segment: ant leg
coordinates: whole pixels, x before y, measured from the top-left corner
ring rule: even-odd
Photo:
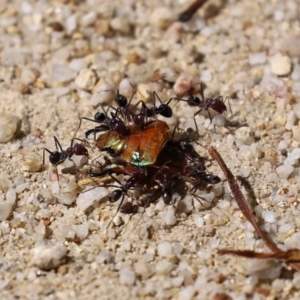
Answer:
[[[60,143],[56,137],[55,135],[54,138],[54,139],[57,151],[58,150],[60,150],[60,152],[64,152],[63,151],[62,147]]]

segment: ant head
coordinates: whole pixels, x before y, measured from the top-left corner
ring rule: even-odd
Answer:
[[[106,118],[106,114],[102,112],[97,112],[94,116],[94,120],[100,123],[104,122]]]
[[[128,102],[127,98],[124,96],[120,94],[119,95],[119,91],[117,91],[117,94],[115,98],[115,101],[119,107],[125,108],[127,106]]]
[[[218,176],[211,174],[207,174],[205,175],[205,179],[208,183],[212,184],[216,184],[220,182],[221,182],[221,180]]]
[[[190,95],[190,98],[189,96],[187,103],[188,101],[188,105],[193,106],[200,106],[201,102],[200,98],[196,96]]]
[[[51,152],[49,156],[49,160],[52,165],[57,165],[60,161],[61,156],[61,152],[55,151],[53,152]]]
[[[119,189],[115,190],[109,195],[109,201],[111,202],[115,202],[119,200],[123,194],[123,191]]]
[[[167,118],[171,118],[173,114],[173,112],[171,108],[167,105],[166,104],[162,104],[158,107],[157,111],[160,115]]]

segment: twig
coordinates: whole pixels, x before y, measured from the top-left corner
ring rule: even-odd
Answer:
[[[207,0],[196,0],[184,11],[180,14],[178,20],[181,22],[187,22],[191,19],[194,14]]]

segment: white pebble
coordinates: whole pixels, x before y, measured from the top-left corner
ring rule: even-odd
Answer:
[[[75,80],[75,84],[81,89],[89,91],[91,91],[94,87],[96,83],[97,79],[96,73],[92,70],[88,69],[82,69],[78,75]]]
[[[135,91],[133,86],[129,79],[130,78],[123,78],[119,84],[119,92],[122,96],[123,95],[128,98],[132,96],[134,92]]]
[[[261,212],[262,216],[265,221],[265,222],[270,223],[275,223],[278,217],[278,214],[276,212],[268,211],[265,210]]]
[[[32,249],[32,256],[31,263],[39,268],[43,270],[49,270],[54,269],[65,263],[67,254],[66,248],[62,245],[57,244],[55,245],[39,245]]]
[[[172,263],[168,261],[164,260],[160,260],[162,261],[158,261],[155,268],[156,268],[156,272],[159,274],[166,274],[170,272],[173,268],[174,267]]]
[[[86,238],[88,236],[89,230],[89,222],[85,222],[85,223],[78,225],[77,225],[75,230],[76,232],[76,236],[82,240]]]
[[[257,53],[249,54],[249,64],[251,65],[264,64],[266,62],[267,58],[266,53],[264,52],[259,52],[261,53]]]
[[[275,183],[279,181],[279,179],[276,173],[267,173],[265,179],[266,177],[266,181],[270,183],[275,182]]]
[[[254,137],[254,135],[252,129],[249,127],[244,126],[239,128],[235,131],[235,139],[239,140],[240,141],[244,144],[246,145],[250,145],[255,142]]]
[[[195,289],[194,286],[187,286],[180,290],[180,292],[178,294],[178,299],[187,300],[192,299],[192,297],[193,297],[195,293]]]
[[[171,255],[172,253],[172,244],[170,242],[166,241],[159,243],[158,248],[158,255],[163,257],[167,257]]]
[[[75,78],[77,72],[71,69],[67,66],[58,64],[53,64],[51,68],[51,72],[52,78],[54,81],[61,82],[66,82],[71,80]]]
[[[11,188],[7,191],[6,196],[6,201],[10,202],[8,203],[14,204],[16,200],[16,190],[15,188]]]
[[[74,70],[78,72],[86,68],[87,68],[87,62],[82,58],[75,58],[71,60],[69,64],[69,67]]]
[[[276,57],[271,60],[271,71],[276,75],[280,76],[284,76],[288,75],[291,71],[291,67],[292,67],[291,63],[291,59],[287,56],[278,56],[280,57]]]
[[[179,287],[183,284],[184,278],[183,276],[178,276],[171,279],[171,281],[173,286],[175,287]]]
[[[174,210],[170,210],[170,211],[163,212],[161,213],[161,217],[165,224],[165,225],[170,226],[174,225],[176,222],[176,218]]]
[[[21,120],[17,117],[13,115],[5,114],[1,114],[0,117],[0,143],[5,143],[12,139],[16,133],[17,133],[21,126]]]
[[[136,279],[136,276],[134,272],[129,268],[121,268],[119,272],[120,277],[120,281],[122,284],[129,285],[133,285]]]
[[[208,69],[204,70],[201,73],[200,80],[203,82],[208,82],[212,81],[213,77],[213,76],[210,70]]]
[[[292,173],[294,171],[294,167],[293,167],[290,165],[284,165],[286,164],[282,165],[277,168],[276,169],[277,175],[278,173],[279,178],[283,179],[287,179]]]
[[[284,244],[290,248],[294,248],[294,249],[298,248],[299,250],[300,246],[300,232],[297,232],[295,233],[284,241]]]
[[[92,189],[90,189],[90,187],[86,188],[86,191],[83,191],[77,198],[76,203],[80,210],[85,211],[89,208],[94,205],[98,202],[103,198],[107,196],[109,192],[106,188],[102,187],[97,187]]]
[[[76,30],[77,26],[77,15],[76,13],[67,17],[65,25],[66,29],[66,32],[69,34],[71,34]]]
[[[81,23],[81,26],[86,27],[87,27],[93,24],[96,20],[97,19],[97,15],[95,11],[92,11],[82,16],[80,23]]]
[[[201,216],[197,214],[193,214],[192,216],[193,220],[198,228],[202,228],[204,225],[204,220]]]
[[[250,171],[249,168],[247,168],[243,166],[241,167],[240,168],[239,172],[242,177],[246,178],[250,175]]]
[[[288,113],[287,116],[287,121],[285,125],[285,127],[287,130],[291,130],[295,123],[296,119],[295,113],[292,111]]]
[[[129,34],[131,30],[131,27],[128,19],[124,18],[114,17],[116,18],[111,19],[110,23],[110,27],[115,31],[125,34]]]
[[[96,105],[107,103],[111,101],[115,97],[116,93],[112,85],[109,84],[102,81],[99,85],[99,82],[95,87],[93,91],[93,94],[90,100],[90,105],[93,106],[98,106]]]

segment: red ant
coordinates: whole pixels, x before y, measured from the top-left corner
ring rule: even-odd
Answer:
[[[208,113],[210,120],[212,121],[211,115],[210,114],[209,109],[211,109],[215,111],[220,114],[224,114],[227,110],[227,108],[225,104],[224,104],[227,99],[229,99],[227,96],[225,100],[224,101],[222,96],[219,96],[215,98],[205,98],[204,95],[204,88],[202,84],[200,83],[201,88],[200,90],[202,100],[198,97],[191,94],[190,93],[190,97],[187,100],[183,99],[176,99],[187,102],[188,106],[195,106],[201,108],[193,115],[195,116],[201,112],[202,110],[206,110]]]
[[[65,150],[63,150],[61,145],[56,137],[54,136],[55,145],[57,150],[55,151],[50,151],[49,149],[45,148],[43,150],[43,165],[45,165],[45,151],[46,151],[50,154],[49,156],[49,160],[51,164],[57,167],[58,165],[62,163],[67,159],[68,159],[73,162],[75,169],[76,167],[77,174],[79,173],[78,169],[75,163],[72,158],[73,155],[82,156],[88,157],[88,150],[82,145],[77,143],[73,146],[74,140],[78,140],[83,142],[83,140],[77,138],[73,138],[71,141],[71,145]],[[57,178],[58,178],[57,168],[56,170]]]

